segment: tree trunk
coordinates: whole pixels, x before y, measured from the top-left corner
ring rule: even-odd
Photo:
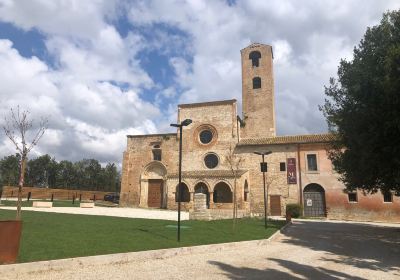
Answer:
[[[21,215],[22,197],[22,190],[24,183],[24,179],[26,163],[26,156],[22,154],[20,168],[20,173],[18,190],[17,207],[16,220],[21,220]]]
[[[236,173],[235,175],[234,181],[233,194],[233,230],[235,230],[237,214],[237,207],[236,190],[236,186],[237,182],[236,177]]]

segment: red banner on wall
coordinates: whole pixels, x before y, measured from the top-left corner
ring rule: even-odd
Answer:
[[[288,184],[297,184],[297,180],[296,163],[296,159],[294,158],[288,158],[287,161],[287,180]]]

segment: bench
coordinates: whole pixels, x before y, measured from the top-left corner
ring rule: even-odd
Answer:
[[[94,202],[81,202],[80,204],[80,208],[94,208]]]
[[[52,204],[54,203],[50,202],[36,201],[35,201],[34,201],[32,206],[36,208],[52,208]]]

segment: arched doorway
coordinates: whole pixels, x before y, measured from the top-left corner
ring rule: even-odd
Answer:
[[[323,188],[323,187],[318,184],[314,183],[311,183],[304,188],[304,215],[310,217],[323,217],[326,215],[325,192]]]
[[[162,163],[157,161],[153,161],[145,167],[144,171],[141,177],[141,196],[144,200],[143,206],[151,207],[152,208],[162,208],[166,206],[166,193],[164,183],[165,178],[167,171],[165,167]]]
[[[185,183],[182,182],[181,185],[181,193],[182,191],[181,198],[181,202],[190,202],[190,193],[188,187]],[[176,187],[175,192],[175,202],[178,202],[178,195],[179,183]]]
[[[220,182],[214,186],[214,192],[213,199],[214,203],[232,203],[233,201],[233,194],[229,186],[229,185],[224,182]]]
[[[196,184],[194,189],[195,193],[202,193],[206,195],[206,203],[208,210],[210,207],[210,196],[207,185],[203,182],[200,182]]]

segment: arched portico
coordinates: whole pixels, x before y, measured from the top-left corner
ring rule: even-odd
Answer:
[[[181,184],[181,189],[180,189],[182,193],[181,194],[181,202],[190,202],[191,198],[188,186],[183,181]],[[178,196],[179,192],[179,184],[178,184],[175,189],[175,202],[178,202],[179,200]]]
[[[218,183],[217,183],[214,188],[214,192],[213,199],[214,203],[232,203],[233,201],[233,195],[231,187],[226,183],[226,182],[222,181]]]
[[[194,190],[195,193],[202,193],[206,195],[206,200],[207,208],[210,208],[210,194],[208,185],[204,182],[200,181],[195,185]]]

